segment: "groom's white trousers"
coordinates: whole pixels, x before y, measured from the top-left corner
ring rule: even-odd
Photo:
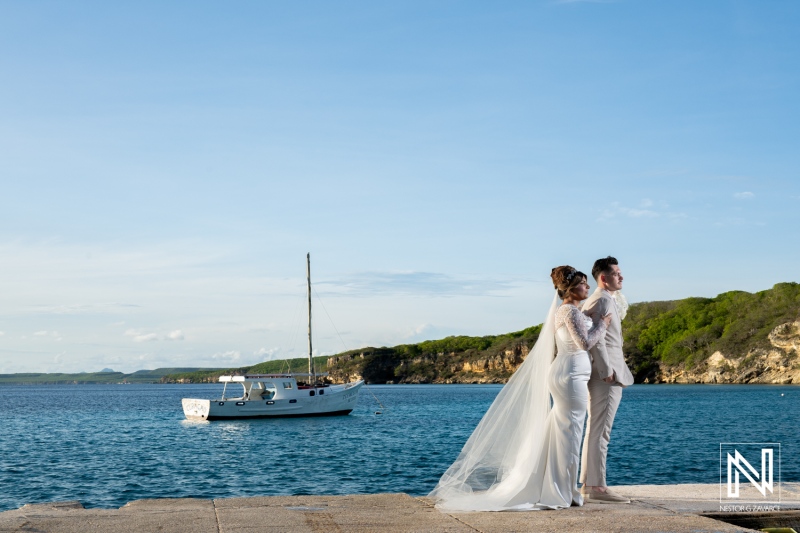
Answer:
[[[607,383],[601,379],[592,376],[588,383],[589,398],[588,417],[582,452],[580,482],[589,486],[606,487],[606,460],[611,431],[618,406],[621,400],[623,387]]]

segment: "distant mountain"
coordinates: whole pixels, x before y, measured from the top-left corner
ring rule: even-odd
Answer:
[[[114,371],[114,370],[109,368],[105,368],[101,370],[100,373],[113,373]]]
[[[159,383],[164,375],[180,372],[190,372],[204,370],[199,368],[161,368],[153,370],[140,370],[133,373],[127,374],[106,369],[100,372],[91,373],[83,372],[70,374],[60,373],[32,373],[0,374],[0,384],[102,384],[125,383]]]

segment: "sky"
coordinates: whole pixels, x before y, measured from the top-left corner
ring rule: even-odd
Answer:
[[[541,323],[553,296],[550,270],[566,263],[588,273],[595,258],[617,256],[625,279],[623,291],[630,302],[706,297],[732,290],[761,291],[781,282],[798,282],[800,206],[800,2],[787,1],[611,1],[263,2],[33,2],[4,0],[0,10],[0,372],[132,371],[162,367],[230,367],[307,354],[305,259],[311,253],[315,353],[319,356],[367,346],[390,346],[453,335],[497,335]]]

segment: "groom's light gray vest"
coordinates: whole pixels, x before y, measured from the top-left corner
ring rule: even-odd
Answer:
[[[623,341],[620,316],[613,296],[608,292],[598,287],[593,294],[585,301],[582,307],[583,312],[592,318],[594,324],[598,324],[602,317],[611,312],[612,318],[605,335],[590,351],[593,360],[592,369],[592,378],[603,379],[615,372],[615,385],[626,386],[633,384],[634,380],[632,375],[625,362],[622,348]]]

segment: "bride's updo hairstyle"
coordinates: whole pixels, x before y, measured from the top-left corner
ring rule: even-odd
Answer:
[[[559,298],[563,299],[572,292],[573,289],[582,282],[587,280],[587,276],[573,267],[564,265],[552,269],[551,276],[554,286],[558,293]]]

